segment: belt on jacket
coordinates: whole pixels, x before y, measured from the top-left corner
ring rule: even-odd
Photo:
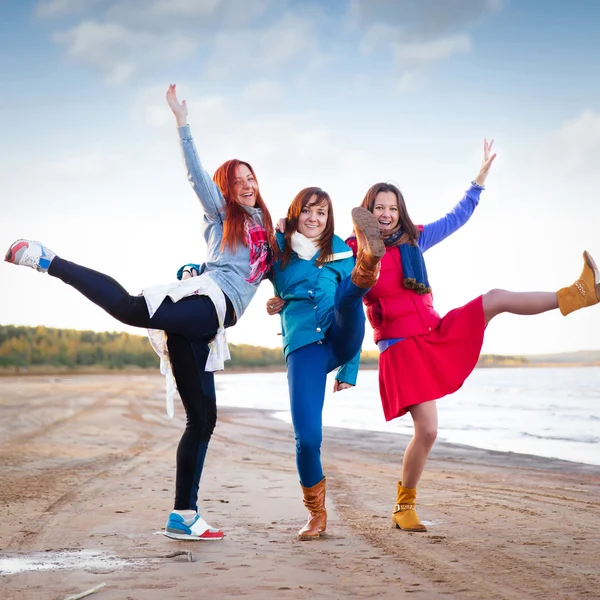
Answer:
[[[381,353],[388,349],[391,346],[396,343],[400,341],[402,341],[406,338],[392,338],[390,339],[384,340],[380,340],[377,344],[378,348],[380,352]]]

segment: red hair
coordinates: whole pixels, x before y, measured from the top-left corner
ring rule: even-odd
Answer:
[[[245,226],[246,221],[252,221],[251,217],[240,202],[236,199],[234,189],[235,173],[238,166],[244,165],[249,169],[257,183],[255,208],[262,209],[264,227],[266,231],[269,244],[276,255],[278,249],[271,217],[258,188],[258,182],[254,170],[248,162],[232,159],[218,167],[213,176],[213,180],[220,189],[225,199],[225,218],[221,250],[228,248],[233,251],[238,245],[247,245]]]

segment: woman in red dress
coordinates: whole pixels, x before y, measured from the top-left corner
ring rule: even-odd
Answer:
[[[581,277],[572,285],[555,292],[516,292],[494,289],[442,317],[435,311],[423,256],[424,252],[450,235],[466,223],[476,207],[495,154],[491,155],[492,142],[484,142],[484,155],[481,169],[462,199],[447,216],[425,226],[415,226],[409,216],[401,192],[396,186],[386,183],[377,183],[369,189],[362,204],[378,218],[387,250],[380,264],[381,272],[377,283],[363,298],[380,352],[379,375],[381,397],[386,421],[410,413],[414,423],[414,435],[405,451],[402,468],[402,480],[398,482],[398,494],[392,517],[394,526],[409,531],[427,531],[415,512],[416,488],[437,435],[438,421],[436,400],[459,389],[476,365],[480,354],[485,328],[493,317],[504,312],[523,315],[533,315],[559,308],[564,316],[578,309],[598,303],[600,292],[600,273],[591,256],[584,252],[584,267]],[[354,246],[352,237],[346,243]]]

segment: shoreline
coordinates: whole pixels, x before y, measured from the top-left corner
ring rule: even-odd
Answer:
[[[527,453],[514,452],[509,450],[497,450],[454,442],[443,441],[440,433],[431,453],[432,458],[436,453],[446,458],[453,456],[462,457],[469,453],[477,454],[478,460],[489,460],[491,464],[502,464],[502,457],[517,457],[509,462],[515,466],[531,466],[531,468],[541,468],[542,461],[555,461],[557,465],[554,470],[576,465],[578,470],[584,467],[600,470],[600,465],[580,461]],[[157,381],[159,386],[164,386],[164,377],[154,369],[147,369],[128,372],[114,372],[116,371],[83,373],[68,371],[56,373],[31,373],[0,377],[0,382],[13,380],[38,381],[52,384],[59,383],[63,378],[73,381],[89,379],[91,381],[105,378],[118,380],[122,378],[140,378]],[[375,429],[330,426],[326,425],[323,429],[347,433],[337,435],[341,438],[353,437],[360,439],[361,435],[381,436],[384,441],[388,435],[396,444],[400,439],[405,443],[409,442],[412,436],[405,433]],[[218,405],[219,416],[227,410],[242,414],[247,410],[250,414],[254,411],[289,426],[286,420],[274,416],[282,412],[280,409],[235,407]],[[230,372],[221,371],[216,374],[218,386],[218,377],[225,375],[236,375],[268,373],[284,373],[286,369],[274,369],[269,371],[237,370]],[[164,392],[161,387],[160,398],[154,408],[161,416],[164,414],[163,401]],[[182,418],[183,408],[176,410],[176,418]],[[385,442],[386,447],[391,448],[395,445]]]
[[[7,377],[20,377],[43,376],[47,377],[58,376],[76,376],[109,375],[121,376],[126,375],[152,375],[158,373],[158,367],[146,368],[135,367],[120,369],[111,369],[103,367],[87,367],[75,368],[40,366],[30,367],[0,367],[0,378]],[[600,367],[599,363],[569,362],[538,362],[526,364],[491,364],[477,365],[475,369],[527,369],[550,368],[554,369],[571,368],[583,368]],[[215,372],[216,377],[224,375],[252,373],[262,373],[287,372],[286,365],[274,365],[272,366],[244,367],[227,367],[222,371]],[[367,371],[378,370],[378,364],[361,364],[360,370]]]

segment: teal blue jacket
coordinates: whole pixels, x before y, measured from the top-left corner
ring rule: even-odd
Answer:
[[[335,293],[340,282],[351,274],[354,264],[353,252],[338,236],[334,236],[332,247],[335,259],[320,266],[315,265],[319,252],[310,260],[302,260],[294,252],[285,269],[281,270],[281,260],[275,261],[272,272],[272,279],[276,295],[284,300],[285,304],[280,314],[283,343],[283,351],[285,356],[297,349],[324,339],[333,322]],[[360,352],[353,360],[340,367],[335,379],[355,386],[358,371]],[[284,246],[284,235],[277,232],[277,241],[282,251]]]

